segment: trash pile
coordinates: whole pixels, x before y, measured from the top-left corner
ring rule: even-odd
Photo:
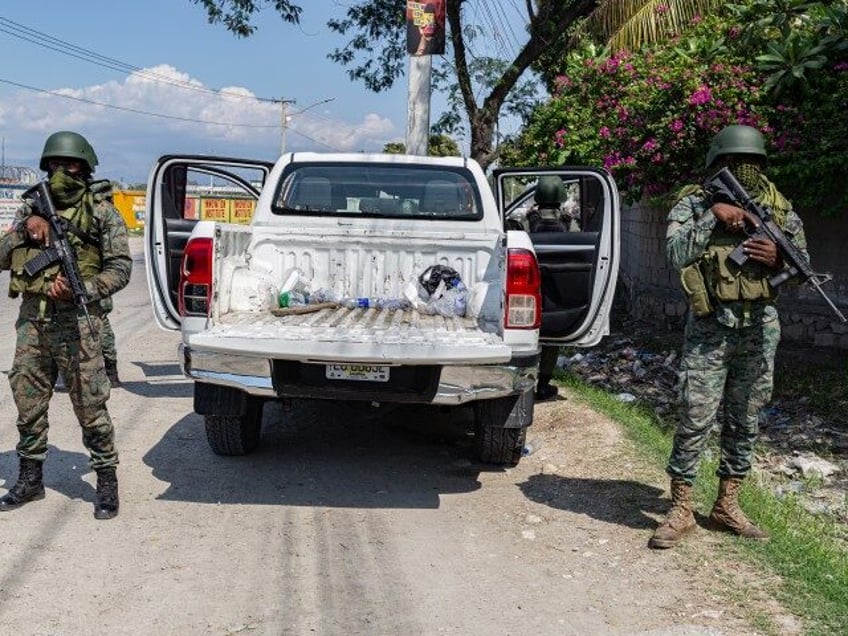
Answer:
[[[843,426],[827,422],[811,412],[809,397],[785,402],[775,397],[760,414],[760,449],[755,460],[758,468],[779,478],[775,491],[776,495],[799,494],[805,508],[814,513],[826,513],[843,523],[848,523],[848,430]],[[577,375],[587,383],[612,394],[622,402],[637,402],[651,409],[669,425],[674,427],[680,414],[679,377],[679,357],[677,351],[662,351],[656,353],[640,349],[633,338],[613,334],[596,347],[586,350],[564,348],[558,362],[560,368]]]
[[[433,265],[424,270],[416,279],[406,284],[400,298],[378,297],[347,297],[325,288],[310,290],[302,272],[296,268],[289,272],[277,296],[277,307],[271,308],[274,315],[286,315],[292,313],[305,313],[331,307],[357,308],[396,311],[417,311],[423,314],[450,317],[474,316],[469,311],[469,292],[457,271],[445,265]],[[477,290],[475,285],[475,292],[485,293],[485,289]]]

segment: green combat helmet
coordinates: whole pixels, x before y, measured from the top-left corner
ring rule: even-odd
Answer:
[[[750,126],[742,125],[729,125],[716,134],[709,149],[706,159],[706,169],[710,168],[719,157],[731,154],[741,154],[756,155],[766,159],[766,152],[762,134],[756,129]]]
[[[561,178],[555,175],[547,175],[539,178],[534,198],[537,205],[541,208],[556,208],[565,198],[565,188]]]
[[[46,140],[39,164],[41,171],[47,171],[48,160],[55,158],[66,158],[79,159],[88,166],[88,170],[93,173],[98,162],[96,154],[90,143],[80,134],[70,131],[62,131],[51,134]]]

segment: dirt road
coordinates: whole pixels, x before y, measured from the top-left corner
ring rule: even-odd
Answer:
[[[647,550],[647,538],[667,503],[660,478],[654,484],[633,476],[644,472],[613,424],[569,399],[540,405],[529,438],[541,441],[541,448],[512,470],[492,470],[471,461],[468,415],[408,408],[372,411],[319,403],[266,407],[262,448],[249,458],[218,458],[208,449],[201,418],[192,413],[192,388],[175,366],[177,336],[157,329],[150,313],[139,239],[134,239],[135,268],[130,286],[117,296],[112,320],[117,334],[123,387],[114,391],[108,406],[116,424],[120,456],[121,514],[107,522],[92,519],[93,479],[67,395],[58,393],[51,404],[51,449],[45,468],[46,499],[0,516],[0,632],[15,635],[156,634],[284,634],[453,635],[627,634],[678,635],[755,633],[716,600],[704,596],[679,564],[680,554]],[[0,382],[0,493],[17,477],[15,410],[5,377]],[[13,324],[18,305],[3,295],[0,302],[0,370],[8,371],[14,351]]]

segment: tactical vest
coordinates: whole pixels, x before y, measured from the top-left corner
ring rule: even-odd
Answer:
[[[94,198],[91,192],[86,192],[78,206],[57,212],[59,216],[67,221],[69,227],[67,237],[76,254],[78,266],[83,280],[87,280],[100,272],[102,268],[101,252],[93,214],[94,206]],[[9,296],[14,298],[22,293],[46,295],[57,276],[61,273],[61,265],[58,261],[32,276],[27,275],[24,265],[42,252],[43,247],[27,243],[12,250],[10,277]]]
[[[740,234],[727,232],[720,223],[713,231],[712,236],[705,252],[701,258],[700,262],[707,289],[712,297],[722,302],[741,301],[772,300],[777,297],[777,292],[769,285],[768,280],[773,273],[764,265],[750,259],[741,267],[729,259],[729,255],[739,244],[741,239]]]

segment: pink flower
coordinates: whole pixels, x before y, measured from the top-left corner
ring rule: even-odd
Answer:
[[[565,137],[567,133],[566,129],[561,129],[557,131],[554,136],[555,145],[560,148],[564,147],[565,143]]]
[[[609,138],[611,134],[610,129],[606,126],[604,126],[599,129],[599,134],[601,138],[607,139]]]
[[[666,4],[658,4],[655,9],[656,14],[661,15],[665,14],[669,12],[669,6]]]
[[[697,14],[691,19],[690,24],[692,25],[696,25],[701,23],[703,18],[699,15],[701,14]]]
[[[554,81],[555,89],[560,92],[567,88],[573,87],[573,81],[568,76],[564,75],[558,75]]]
[[[643,145],[641,149],[647,153],[649,153],[655,149],[656,149],[658,145],[655,139],[651,138],[652,139],[648,139]]]
[[[710,88],[705,85],[701,85],[697,90],[693,92],[689,99],[689,104],[695,106],[705,104],[711,101],[712,95]]]
[[[680,132],[684,127],[684,125],[682,121],[678,119],[674,119],[669,126],[672,131],[675,132]]]
[[[848,70],[848,62],[844,61],[835,64],[834,66],[834,70],[839,71],[843,71]]]

